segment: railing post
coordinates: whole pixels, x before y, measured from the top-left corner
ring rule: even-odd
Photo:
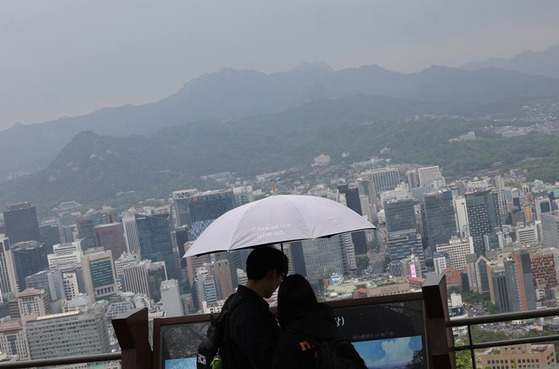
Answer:
[[[149,343],[148,332],[148,312],[146,307],[124,316],[113,319],[112,322],[121,350],[122,359],[121,360],[123,369],[152,369],[152,350]]]
[[[449,319],[446,283],[445,277],[442,273],[428,277],[422,288],[425,308],[425,321],[428,359],[429,363],[429,368],[436,369],[455,369],[456,365],[455,357],[453,348],[454,344],[453,336],[451,327],[448,325]]]

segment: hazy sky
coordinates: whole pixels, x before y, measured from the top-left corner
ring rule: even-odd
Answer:
[[[509,58],[525,50],[539,51],[559,43],[559,0],[478,0],[460,1],[438,0],[275,0],[168,0],[156,1],[134,0],[0,0],[0,131],[18,122],[26,124],[89,113],[102,107],[153,102],[164,98],[180,89],[184,83],[204,73],[217,71],[221,68],[252,69],[268,73],[290,70],[302,61],[324,61],[336,70],[351,67],[376,64],[390,70],[408,73],[417,72],[433,64],[454,66],[495,57]]]

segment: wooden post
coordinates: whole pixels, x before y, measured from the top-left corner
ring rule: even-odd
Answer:
[[[425,322],[429,368],[438,369],[455,369],[456,365],[454,350],[454,340],[452,330],[448,324],[449,318],[447,297],[446,280],[444,274],[439,274],[428,277],[422,288],[425,311]]]
[[[152,351],[149,343],[148,332],[148,312],[147,308],[143,308],[126,315],[113,319],[112,322],[121,349],[122,357],[122,369],[152,369]]]

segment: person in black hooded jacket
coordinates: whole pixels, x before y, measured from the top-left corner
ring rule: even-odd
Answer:
[[[272,363],[272,369],[282,369],[313,368],[316,364],[316,347],[305,339],[305,336],[317,341],[331,341],[336,337],[337,327],[332,310],[328,305],[318,302],[310,284],[302,275],[294,274],[286,277],[280,286],[278,293],[278,318],[282,329],[282,333],[277,343]]]

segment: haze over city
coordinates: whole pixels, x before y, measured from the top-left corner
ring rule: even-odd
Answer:
[[[218,71],[223,67],[273,73],[290,70],[302,62],[324,62],[335,70],[374,64],[389,70],[405,73],[414,73],[435,64],[457,67],[470,62],[496,58],[510,58],[527,50],[540,51],[557,44],[559,3],[552,1],[527,2],[513,1],[451,3],[439,0],[386,2],[376,1],[237,2],[215,1],[210,2],[172,1],[157,4],[144,1],[95,2],[10,0],[0,3],[0,36],[2,51],[0,83],[0,131],[18,122],[27,124],[90,113],[98,109],[129,104],[143,104],[160,100],[178,91],[184,83],[203,74]]]

